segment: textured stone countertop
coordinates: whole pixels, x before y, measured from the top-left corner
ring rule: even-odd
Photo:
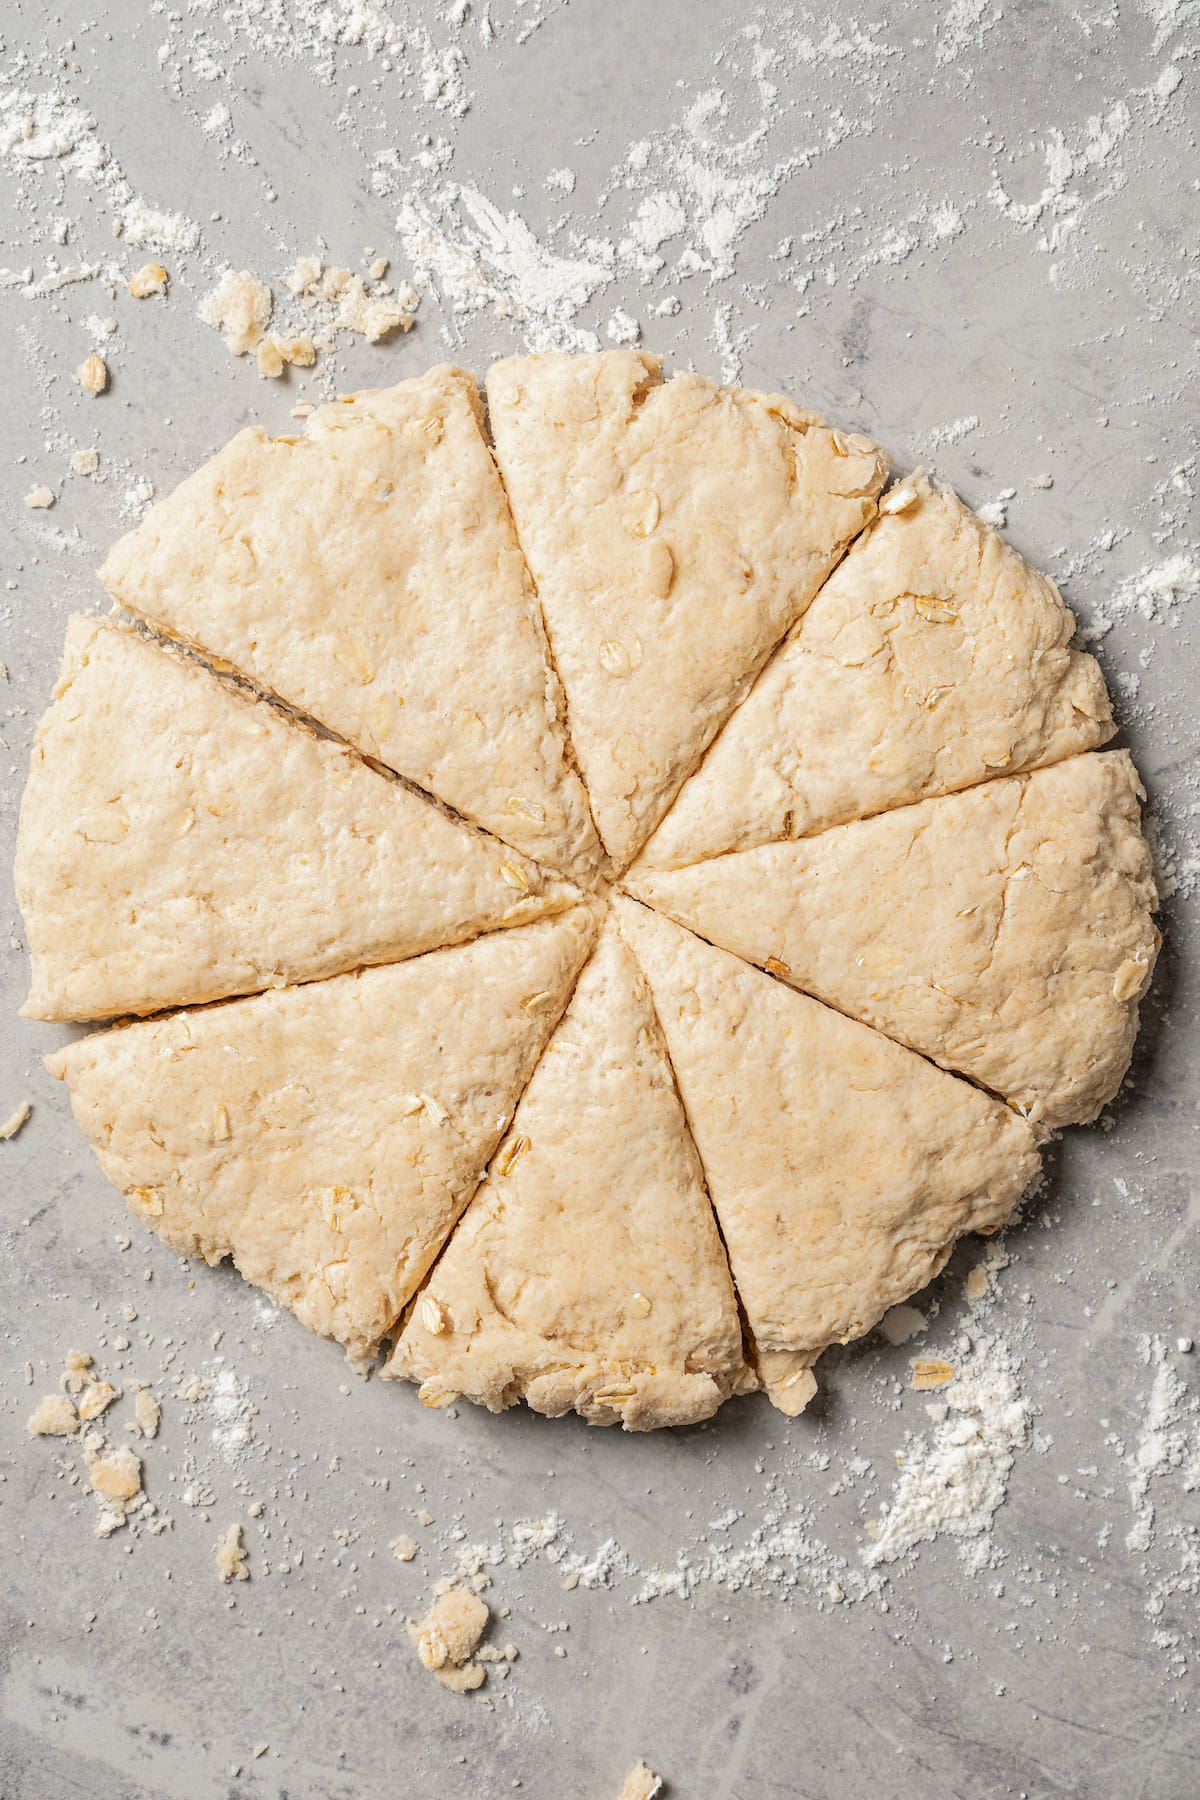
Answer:
[[[1195,237],[1196,18],[1168,0],[1080,9],[930,0],[866,12],[623,0],[228,0],[99,0],[86,21],[13,0],[0,44],[0,315],[6,352],[2,418],[3,1016],[0,1116],[27,1098],[33,1116],[0,1151],[4,1198],[0,1260],[0,1793],[7,1800],[283,1800],[612,1800],[639,1755],[685,1800],[847,1800],[904,1793],[930,1800],[1188,1800],[1200,1790],[1196,1686],[1200,1589],[1200,1356],[1178,1348],[1200,1332],[1196,1119],[1197,646]],[[990,1256],[986,1296],[966,1292],[981,1246],[966,1244],[919,1306],[910,1343],[874,1337],[824,1360],[819,1402],[789,1423],[758,1398],[732,1403],[708,1427],[640,1439],[531,1416],[425,1412],[410,1389],[364,1380],[227,1270],[190,1269],[127,1217],[39,1060],[65,1033],[16,1020],[28,973],[8,869],[30,738],[51,689],[67,613],[104,603],[91,570],[127,520],[247,421],[286,431],[296,401],[390,381],[450,357],[473,367],[522,346],[628,341],[704,372],[783,390],[954,484],[1059,581],[1102,661],[1145,782],[1165,887],[1164,944],[1129,1085],[1099,1127],[1069,1133],[1050,1155],[1048,1188]],[[292,301],[283,280],[301,253],[419,290],[415,329],[377,345],[343,330],[313,369],[264,380],[197,313],[227,265],[272,284],[281,330],[331,326],[340,303]],[[124,1392],[108,1416],[111,1441],[130,1443],[135,1379],[154,1383],[163,1424],[141,1451],[158,1518],[101,1540],[71,1445],[27,1436],[24,1421],[72,1349],[89,1352]],[[447,1694],[419,1666],[403,1625],[462,1563],[490,1574],[494,1641],[521,1654],[476,1695]],[[971,1470],[970,1538],[941,1526],[891,1561],[872,1562],[873,1528],[945,1465]],[[913,1351],[976,1371],[942,1397],[912,1390]],[[252,1579],[221,1584],[215,1546],[232,1523],[243,1526]],[[124,281],[147,258],[168,268],[168,297],[134,300]],[[93,349],[110,365],[109,392],[89,399],[73,372]],[[73,472],[72,453],[96,448],[96,473]],[[406,1564],[389,1547],[404,1532],[420,1546]]]

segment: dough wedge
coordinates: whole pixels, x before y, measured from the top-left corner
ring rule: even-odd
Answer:
[[[188,658],[116,622],[78,616],[70,622],[55,698],[37,731],[19,825],[15,880],[32,958],[32,985],[22,1013],[38,1019],[96,1019],[136,1014],[322,977],[366,964],[396,960],[569,905],[579,892],[494,840],[469,830],[360,759]]]
[[[723,387],[682,372],[664,384],[658,359],[629,350],[579,356],[513,357],[493,365],[487,378],[490,424],[521,542],[535,579],[568,707],[570,731],[602,840],[616,866],[628,864],[780,638],[803,612],[851,540],[870,519],[888,467],[883,451],[862,437],[845,437],[782,397]]]
[[[410,1313],[385,1374],[419,1381],[424,1402],[438,1407],[462,1396],[499,1412],[523,1397],[537,1411],[557,1416],[573,1408],[591,1422],[640,1430],[704,1419],[731,1393],[756,1384],[744,1364],[741,1328],[728,1269],[646,984],[611,918],[484,1181]]]
[[[644,871],[630,878],[630,891],[700,935],[993,1090],[1045,1129],[1094,1118],[1118,1089],[1133,1050],[1139,998],[1148,984],[1159,944],[1151,916],[1158,903],[1137,803],[1145,795],[1126,751],[1093,753],[831,829],[811,839],[762,846],[675,871]]]
[[[183,1255],[233,1259],[241,1274],[314,1331],[339,1341],[355,1361],[368,1356],[397,1319],[471,1195],[564,1005],[594,936],[593,913],[583,909],[400,963],[92,1034],[47,1058],[47,1067],[68,1084],[75,1118],[132,1211]]]
[[[755,1346],[759,1376],[774,1404],[786,1413],[798,1413],[816,1389],[810,1366],[825,1347],[861,1336],[892,1306],[925,1285],[942,1268],[959,1234],[992,1230],[1004,1222],[1039,1171],[1035,1133],[1010,1108],[884,1036],[787,987],[641,905],[620,900],[620,925],[648,980]]]
[[[1061,759],[1106,743],[1115,730],[1103,677],[1094,657],[1069,647],[1076,623],[1055,587],[947,489],[937,489],[919,472],[885,495],[880,513],[847,554],[713,744],[639,858],[646,867],[677,867],[765,842],[810,836],[835,825]]]
[[[480,427],[480,400],[472,375],[444,364],[394,387],[350,396],[312,413],[304,436],[271,438],[258,428],[243,430],[113,547],[99,574],[115,600],[168,634],[217,658],[525,853],[585,878],[600,855],[584,791],[567,757],[559,689],[549,664],[541,615],[519,550],[504,492]]]

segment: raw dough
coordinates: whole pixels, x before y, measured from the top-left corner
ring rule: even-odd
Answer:
[[[1157,899],[1137,804],[1144,794],[1130,758],[1124,751],[1094,753],[832,829],[812,839],[763,846],[675,871],[646,871],[630,881],[634,893],[702,935],[993,1090],[1045,1128],[1092,1119],[1115,1094],[1129,1061],[1137,1026],[1137,1006],[1153,968],[1159,938],[1150,919]]]
[[[805,608],[852,538],[871,517],[888,467],[883,452],[863,437],[846,438],[782,397],[726,388],[681,372],[664,384],[658,359],[629,350],[588,356],[513,357],[493,365],[487,380],[490,420],[523,549],[533,572],[568,704],[569,728],[603,841],[618,867],[630,860],[776,643]]]
[[[917,473],[888,492],[880,514],[840,564],[723,731],[641,855],[643,866],[675,867],[774,840],[804,837],[836,824],[1063,758],[1106,742],[1115,730],[1102,675],[1093,657],[1069,647],[1076,625],[1055,587],[958,500]]]
[[[923,1316],[898,1304],[937,1272],[957,1234],[1003,1222],[1033,1176],[1047,1130],[1098,1113],[1123,1079],[1157,947],[1154,886],[1129,756],[1096,750],[1113,729],[1098,665],[1070,647],[1072,622],[1056,591],[949,494],[912,475],[877,504],[887,459],[779,398],[661,374],[657,358],[623,352],[507,359],[489,376],[494,462],[473,378],[451,368],[318,410],[301,440],[244,431],[114,548],[103,575],[119,602],[211,656],[222,675],[122,624],[73,621],[58,697],[39,730],[22,818],[17,875],[35,966],[28,1012],[53,1019],[219,1001],[82,1038],[49,1058],[104,1168],[140,1216],[184,1254],[223,1258],[359,1361],[391,1338],[387,1375],[414,1379],[426,1404],[529,1405],[637,1430],[707,1418],[727,1396],[761,1386],[789,1413],[813,1395],[818,1354],[887,1315],[894,1343]],[[40,1408],[31,1429],[68,1431],[113,1397],[81,1355],[66,1384],[77,1405]],[[434,1671],[449,1686],[477,1685],[490,1647]],[[115,1498],[98,1528],[117,1530],[132,1503]],[[228,678],[231,665],[303,718]],[[949,1365],[931,1362],[915,1378],[933,1389]],[[100,1473],[136,1490],[140,1468]]]
[[[523,851],[558,868],[587,874],[598,852],[585,794],[567,759],[558,687],[547,661],[544,631],[494,465],[479,426],[479,398],[472,375],[445,365],[395,387],[348,397],[311,414],[304,437],[271,439],[259,428],[248,428],[160,503],[109,554],[100,575],[115,599],[162,630],[218,658]]]
[[[806,1371],[824,1346],[863,1335],[896,1302],[927,1284],[943,1265],[958,1234],[992,1230],[1006,1219],[1039,1170],[1035,1134],[1009,1108],[876,1032],[804,996],[642,906],[620,902],[621,927],[647,977],[755,1345],[760,1378],[777,1407],[795,1413],[812,1393]]]
[[[558,1416],[573,1407],[592,1422],[641,1429],[707,1418],[728,1394],[754,1385],[743,1361],[741,1332],[732,1285],[648,990],[612,919],[542,1059],[482,1187],[411,1311],[386,1374],[418,1380],[427,1405],[446,1405],[461,1394],[498,1412],[523,1396],[535,1410]]]
[[[16,861],[16,888],[28,936],[34,974],[24,1016],[43,1019],[96,1019],[206,1001],[401,958],[564,907],[579,893],[522,856],[450,820],[439,809],[205,668],[119,624],[79,616],[71,620],[54,702],[38,727],[21,814]]]
[[[230,1255],[241,1273],[314,1330],[339,1340],[354,1359],[367,1356],[398,1317],[472,1193],[567,999],[593,937],[593,914],[584,908],[400,963],[114,1029],[79,1040],[46,1059],[51,1072],[68,1081],[76,1120],[91,1139],[101,1165],[134,1212],[182,1254],[216,1262]]]

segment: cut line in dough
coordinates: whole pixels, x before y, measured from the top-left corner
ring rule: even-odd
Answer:
[[[159,629],[231,667],[518,849],[584,880],[594,873],[600,856],[586,796],[567,755],[558,685],[549,664],[542,618],[516,539],[503,488],[481,429],[481,404],[473,376],[447,364],[391,388],[352,395],[314,411],[302,436],[271,438],[258,428],[244,430],[160,503],[112,549],[99,573],[115,600]]]
[[[573,987],[595,933],[591,909],[580,909],[400,963],[132,1024],[84,1037],[46,1059],[51,1072],[67,1082],[76,1119],[132,1211],[182,1254],[214,1263],[229,1255],[243,1275],[315,1331],[338,1340],[356,1361],[370,1354],[407,1304],[474,1189]]]
[[[942,1268],[957,1237],[968,1231],[992,1231],[1006,1220],[1039,1171],[1034,1131],[1005,1105],[871,1029],[797,992],[641,905],[617,902],[622,932],[633,947],[650,987],[755,1346],[759,1375],[774,1404],[788,1414],[800,1411],[816,1388],[809,1369],[824,1348],[863,1335],[895,1304],[926,1285]]]
[[[1137,1026],[1137,1004],[1151,977],[1159,940],[1151,918],[1158,901],[1138,810],[1143,790],[1126,751],[1087,753],[1045,768],[830,829],[814,838],[762,846],[678,870],[637,872],[628,883],[633,894],[710,940],[997,1093],[1043,1129],[1093,1119],[1116,1092],[1128,1065]]]
[[[15,875],[33,966],[24,1017],[85,1020],[151,1012],[310,979],[406,957],[564,908],[579,898],[578,890],[502,844],[449,819],[440,809],[200,664],[120,623],[78,616],[70,621],[54,701],[37,730],[20,818]]]
[[[852,547],[716,740],[638,860],[643,867],[676,867],[775,840],[807,837],[835,825],[1062,759],[1106,742],[1116,731],[1102,675],[1093,657],[1070,647],[1076,624],[1055,587],[947,489],[937,489],[919,471],[888,491],[880,513]]]
[[[559,1416],[573,1408],[591,1422],[639,1430],[706,1419],[728,1395],[756,1385],[743,1357],[741,1329],[729,1271],[645,980],[611,917],[515,1112],[512,1127],[445,1252],[410,1311],[385,1375],[416,1380],[425,1404],[444,1407],[462,1396],[498,1412],[523,1398],[537,1411]]]

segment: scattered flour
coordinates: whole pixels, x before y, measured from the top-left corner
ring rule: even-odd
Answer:
[[[1016,1456],[1032,1439],[1032,1408],[1018,1386],[1019,1361],[1001,1338],[981,1334],[961,1341],[954,1360],[961,1371],[937,1401],[926,1406],[934,1431],[911,1436],[899,1458],[903,1470],[891,1501],[882,1513],[874,1542],[862,1554],[868,1568],[896,1561],[919,1544],[946,1535],[962,1540],[963,1561],[976,1570],[999,1559],[988,1532],[1006,1493]]]

